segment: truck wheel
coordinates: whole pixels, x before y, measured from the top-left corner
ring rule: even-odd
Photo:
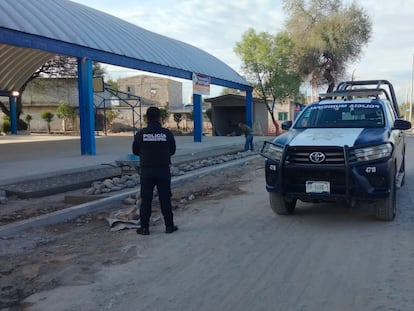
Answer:
[[[377,202],[376,207],[376,218],[381,220],[390,221],[394,220],[396,213],[396,183],[395,168],[392,172],[391,176],[392,180],[390,187],[390,194],[387,198]]]
[[[278,193],[270,192],[269,191],[270,204],[271,208],[276,214],[281,215],[285,215],[292,214],[295,208],[297,199],[287,199],[282,195]]]

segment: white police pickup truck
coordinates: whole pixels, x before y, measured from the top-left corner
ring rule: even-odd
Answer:
[[[281,127],[288,131],[271,141],[264,142],[260,154],[266,158],[265,169],[266,187],[270,197],[270,206],[275,213],[283,215],[293,213],[298,199],[307,202],[327,202],[344,201],[354,206],[358,202],[372,202],[375,206],[375,212],[378,219],[390,221],[394,219],[396,214],[396,189],[402,186],[404,182],[405,156],[405,130],[411,129],[411,123],[401,119],[392,84],[385,80],[373,80],[369,81],[352,81],[342,82],[333,93],[321,95],[318,102],[307,105],[294,122],[286,120]]]

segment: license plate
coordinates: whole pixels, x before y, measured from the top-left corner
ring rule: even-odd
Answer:
[[[326,181],[306,181],[306,193],[319,193],[317,194],[324,193],[330,193],[330,182]]]

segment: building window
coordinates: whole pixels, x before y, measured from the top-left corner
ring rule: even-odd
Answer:
[[[127,93],[133,95],[135,95],[135,87],[133,86],[127,86]]]
[[[286,121],[288,118],[288,112],[278,112],[278,120],[281,121]]]

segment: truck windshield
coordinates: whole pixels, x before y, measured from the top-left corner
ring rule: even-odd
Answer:
[[[345,103],[343,104],[322,104],[312,105],[306,108],[295,123],[295,128],[361,128],[367,128],[384,127],[384,115],[382,106],[378,104],[366,103],[357,104]]]

